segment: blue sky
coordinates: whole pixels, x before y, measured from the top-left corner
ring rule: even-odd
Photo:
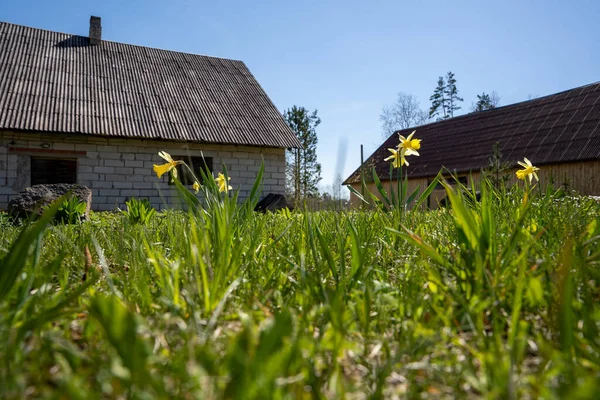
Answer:
[[[101,1],[67,0],[5,0],[0,3],[0,20],[30,26],[87,36],[89,15],[102,16],[103,39],[140,45],[243,60],[280,110],[296,105],[318,110],[323,122],[319,127],[318,159],[323,164],[323,185],[333,182],[342,141],[346,143],[344,178],[360,164],[360,143],[365,145],[365,158],[382,142],[379,117],[382,106],[393,102],[398,91],[414,94],[426,110],[438,77],[451,70],[455,73],[460,94],[465,99],[462,112],[466,111],[478,93],[497,90],[503,105],[525,100],[529,95],[542,96],[600,80],[600,53],[598,45],[600,34],[600,0],[545,1],[353,1],[309,1],[305,2],[263,1],[105,0]]]

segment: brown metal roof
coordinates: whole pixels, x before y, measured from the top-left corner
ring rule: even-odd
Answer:
[[[188,141],[273,147],[297,147],[298,141],[278,111],[243,62],[226,59],[176,52],[106,41],[97,46],[90,45],[87,37],[76,36],[0,22],[0,129],[27,131],[73,133],[105,136]]]
[[[410,177],[433,177],[444,167],[457,172],[478,171],[487,166],[494,143],[499,142],[504,161],[514,164],[526,157],[535,165],[539,165],[600,159],[600,83],[596,83],[536,99],[481,112],[473,113],[438,122],[400,131],[393,134],[364,162],[365,178],[370,178],[373,166],[382,180],[389,179],[389,162],[384,161],[391,153],[387,150],[398,145],[398,134],[406,136],[416,129],[415,137],[421,139],[420,156],[408,156],[410,167],[404,167]],[[343,182],[347,184],[360,182],[360,167]]]

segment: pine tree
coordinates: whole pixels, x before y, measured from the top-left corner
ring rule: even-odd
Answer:
[[[432,103],[429,112],[429,118],[437,117],[437,120],[445,119],[448,118],[447,108],[448,106],[448,100],[445,96],[445,91],[446,85],[443,77],[439,77],[438,83],[433,95],[429,98]]]
[[[311,113],[304,107],[293,106],[291,109],[286,110],[283,114],[284,118],[301,143],[301,148],[289,150],[287,156],[287,192],[294,198],[297,203],[305,198],[318,196],[318,184],[321,179],[321,166],[317,161],[316,147],[318,141],[316,128],[321,122],[316,110]]]
[[[500,188],[507,183],[510,177],[507,172],[510,168],[510,164],[503,160],[503,156],[500,149],[500,143],[496,142],[492,148],[492,154],[488,161],[488,166],[483,170],[484,176],[488,178],[493,185],[497,188]]]
[[[499,105],[500,98],[494,90],[491,94],[486,94],[484,91],[481,95],[477,95],[478,100],[476,104],[472,106],[472,112],[478,112],[488,110],[495,108]]]
[[[462,108],[457,104],[464,99],[458,96],[458,90],[456,86],[456,80],[452,72],[448,72],[446,76],[446,85],[444,91],[445,96],[448,101],[447,114],[450,118],[454,117],[455,112]]]
[[[458,103],[463,101],[463,98],[458,96],[458,90],[456,86],[456,80],[452,72],[448,72],[445,78],[443,77],[439,77],[436,89],[434,90],[434,94],[429,98],[432,103],[429,113],[430,118],[437,117],[437,121],[454,117],[455,112],[461,109]]]

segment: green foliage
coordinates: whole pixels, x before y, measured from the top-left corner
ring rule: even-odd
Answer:
[[[393,211],[400,214],[404,213],[409,208],[418,208],[424,205],[428,198],[439,183],[442,175],[438,174],[427,187],[421,192],[419,185],[408,195],[408,176],[402,176],[403,168],[395,169],[390,164],[390,177],[388,190],[387,191],[373,167],[372,174],[377,193],[370,192],[366,187],[366,183],[363,184],[366,192],[364,196],[355,189],[349,186],[349,189],[363,204],[372,207],[385,211]],[[393,175],[396,171],[396,176]]]
[[[482,171],[485,178],[489,180],[495,188],[499,189],[505,187],[510,177],[508,173],[510,169],[511,165],[503,159],[503,156],[500,149],[500,143],[496,142],[492,148],[492,153],[488,161],[488,166]]]
[[[498,95],[495,91],[490,94],[484,92],[480,95],[477,95],[477,102],[472,107],[472,112],[479,112],[489,110],[496,108],[499,104],[500,99]]]
[[[126,216],[130,223],[146,225],[153,217],[156,213],[156,210],[152,206],[148,199],[139,199],[131,198],[126,204],[127,209],[120,212]]]
[[[600,273],[600,204],[584,197],[558,196],[553,192],[515,186],[499,190],[487,181],[479,186],[445,185],[450,204],[446,209],[426,210],[421,207],[426,191],[408,194],[403,180],[396,180],[392,191],[383,183],[379,189],[388,196],[375,209],[346,212],[285,212],[261,214],[252,212],[260,189],[261,171],[248,201],[237,205],[237,192],[220,193],[213,179],[205,179],[199,198],[175,181],[189,207],[187,212],[170,210],[151,217],[149,225],[129,224],[121,215],[94,213],[87,224],[51,226],[52,211],[33,225],[16,228],[0,217],[0,391],[5,398],[43,397],[96,398],[210,398],[218,399],[367,398],[592,398],[600,389]]]
[[[443,77],[439,77],[436,88],[430,99],[432,103],[429,112],[429,118],[437,117],[437,121],[454,117],[454,113],[460,110],[459,102],[463,102],[463,98],[458,96],[458,90],[456,86],[456,80],[452,72],[448,72],[445,78]]]
[[[87,206],[86,202],[82,201],[76,196],[72,196],[63,199],[59,202],[59,206],[54,216],[54,223],[59,224],[75,224],[79,223],[83,220]],[[45,211],[46,212],[51,207],[47,207]]]
[[[300,148],[296,149],[292,149],[287,152],[287,178],[288,186],[287,191],[295,200],[298,205],[302,199],[318,196],[318,184],[321,179],[321,166],[317,161],[317,157],[316,148],[318,140],[316,129],[321,122],[316,110],[311,113],[304,107],[293,106],[291,109],[286,110],[282,115],[300,142]]]

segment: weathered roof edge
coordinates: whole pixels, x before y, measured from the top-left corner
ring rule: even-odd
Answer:
[[[238,65],[244,69],[246,74],[253,82],[253,83],[262,93],[263,100],[271,106],[273,111],[280,115],[283,120],[282,114],[277,108],[270,97],[247,66],[245,62],[235,59],[222,57],[162,48],[102,39],[103,43],[119,46],[126,46],[131,48],[170,53],[170,54],[205,58],[209,60],[220,60],[230,62]],[[164,140],[182,142],[230,145],[271,148],[296,148],[302,146],[294,133],[285,122],[279,128],[277,135],[281,135],[282,131],[288,131],[289,136],[286,139],[287,143],[268,144],[260,143],[243,143],[231,141],[207,140],[192,140],[183,138],[178,139],[159,137],[139,137],[139,139],[152,140]],[[8,126],[1,129],[6,130],[24,132],[57,133],[92,136],[97,137],[136,138],[128,135],[104,135],[100,133],[93,133],[81,131],[61,132],[54,130],[21,128]],[[0,25],[12,26],[12,27],[37,31],[47,34],[57,34],[84,41],[90,40],[88,36],[64,32],[4,21],[0,20]]]
[[[198,141],[183,139],[150,138],[146,137],[134,137],[122,135],[110,135],[92,134],[77,132],[69,132],[47,131],[40,130],[10,129],[0,128],[0,132],[13,133],[36,134],[41,134],[67,136],[91,137],[101,139],[121,139],[145,141],[170,142],[177,143],[189,143],[198,144],[228,146],[262,148],[279,149],[290,149],[290,147],[280,146],[282,147],[250,144],[245,144],[230,142],[220,142]]]
[[[230,61],[240,62],[247,68],[246,64],[242,60],[224,57],[208,55],[207,54],[184,52],[186,51],[175,50],[136,44],[118,41],[102,39],[102,42],[112,43],[116,44],[136,47],[154,50],[157,50],[188,55],[195,56],[199,56]],[[11,22],[0,20],[0,24],[4,24],[33,29],[50,33],[66,35],[85,39],[89,39],[89,36],[83,35],[42,28],[21,24],[16,24]]]

